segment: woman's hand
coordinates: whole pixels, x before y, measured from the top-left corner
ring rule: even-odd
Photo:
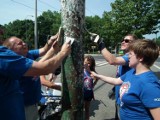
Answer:
[[[92,78],[95,79],[99,79],[98,74],[96,72],[92,71],[90,71],[91,75]]]

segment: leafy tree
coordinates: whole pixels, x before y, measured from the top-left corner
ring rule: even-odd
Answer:
[[[158,27],[158,25],[160,17],[160,2],[157,2],[160,0],[116,0],[115,2],[111,4],[112,8],[112,11],[110,12],[104,12],[103,18],[107,20],[109,23],[105,23],[105,28],[109,30],[107,34],[111,34],[113,41],[116,41],[117,43],[116,39],[118,39],[118,42],[124,36],[129,33],[133,33],[137,35],[137,36],[141,38],[142,36],[142,35],[154,33]],[[109,27],[111,26],[112,28]],[[111,29],[113,30],[110,30]]]
[[[12,36],[16,36],[20,38],[25,42],[29,44],[29,46],[33,47],[34,39],[34,31],[33,33],[34,29],[34,24],[32,20],[16,20],[12,22],[11,21],[8,25],[6,24],[4,25],[5,29],[4,35],[6,39],[7,38]]]
[[[0,45],[1,45],[4,39],[4,29],[5,29],[3,25],[0,25]]]
[[[61,14],[57,12],[51,12],[50,10],[46,12],[45,13],[44,11],[42,15],[38,17],[38,28],[39,32],[38,30],[39,36],[39,46],[43,46],[46,42],[46,40],[50,37],[48,36],[53,35],[57,33],[61,23]]]
[[[100,35],[100,37],[104,39],[105,42],[107,47],[115,47],[125,35],[129,33],[133,33],[136,34],[141,39],[143,35],[148,34],[156,33],[158,27],[160,30],[160,23],[159,25],[160,19],[160,4],[159,0],[115,0],[115,2],[111,4],[112,8],[111,12],[106,12],[104,11],[102,19],[98,16],[86,16],[85,21],[85,33],[83,45],[84,45],[85,52],[92,51],[92,47],[90,46],[95,46],[95,44],[94,43],[90,41],[90,36],[87,31]],[[38,39],[39,47],[43,46],[46,42],[47,39],[49,35],[53,35],[57,33],[59,28],[61,24],[61,13],[55,11],[51,11],[49,10],[47,11],[42,13],[42,15],[38,16],[37,20],[38,28]],[[30,20],[16,20],[12,22],[3,26],[1,24],[0,28],[3,29],[4,33],[5,34],[1,35],[1,39],[3,39],[7,38],[11,36],[16,36],[21,38],[31,46],[31,48],[34,48],[34,21]],[[97,46],[95,50],[99,50],[97,48]]]
[[[20,37],[24,36],[25,30],[26,29],[25,26],[25,22],[24,21],[16,20],[14,21],[11,23],[11,22],[7,25],[5,25],[5,29],[6,29],[5,33],[6,37],[15,36]]]
[[[38,34],[38,41],[39,47],[43,46],[46,42],[47,39],[49,35],[53,35],[57,33],[61,22],[61,18],[60,13],[56,12],[46,11],[48,12],[45,12],[40,16],[37,18]],[[12,36],[16,36],[20,38],[25,41],[25,42],[29,44],[30,48],[33,49],[34,47],[34,21],[30,20],[16,20],[12,22],[3,26],[4,31],[5,31],[3,36],[4,38],[4,39],[9,37]]]
[[[103,34],[102,38],[103,36],[105,43],[106,41],[106,46],[109,47],[110,46],[112,48],[117,44],[119,39],[122,37],[121,34],[120,35],[116,28],[116,25],[114,23],[114,18],[112,16],[111,12],[104,12],[103,17],[104,18],[102,18],[105,23],[104,24],[104,25],[102,29],[104,31]]]

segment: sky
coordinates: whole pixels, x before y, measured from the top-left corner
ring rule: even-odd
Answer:
[[[29,19],[34,20],[35,8],[35,2],[36,0],[0,0],[0,6],[1,4],[0,11],[0,23],[1,25],[8,24],[8,23],[18,19],[20,20]],[[111,6],[109,5],[115,1],[116,0],[85,0],[85,15],[88,16],[92,16],[97,15],[101,17],[104,11],[111,11]],[[43,12],[44,11],[50,10],[53,11],[57,11],[59,12],[61,8],[61,4],[60,0],[37,0],[37,12],[37,16],[41,15]],[[157,36],[154,34],[152,35],[147,35],[143,37],[145,37],[149,39],[155,38]],[[156,35],[159,36],[160,36],[160,32]]]

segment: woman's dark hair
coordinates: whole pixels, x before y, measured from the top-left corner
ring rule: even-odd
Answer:
[[[85,56],[84,59],[86,59],[91,62],[90,70],[93,71],[95,71],[95,67],[96,63],[95,65],[95,60],[93,56],[89,55]]]

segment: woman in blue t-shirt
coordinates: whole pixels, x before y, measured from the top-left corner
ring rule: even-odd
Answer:
[[[158,120],[160,117],[160,84],[158,79],[155,75],[150,69],[150,68],[158,57],[159,55],[159,48],[153,41],[149,40],[137,40],[130,45],[129,50],[129,67],[134,68],[129,71],[122,76],[118,78],[114,78],[96,74],[95,72],[91,72],[93,76],[98,78],[104,80],[104,81],[114,85],[121,85],[120,88],[119,92],[120,96],[120,116],[121,120]]]

